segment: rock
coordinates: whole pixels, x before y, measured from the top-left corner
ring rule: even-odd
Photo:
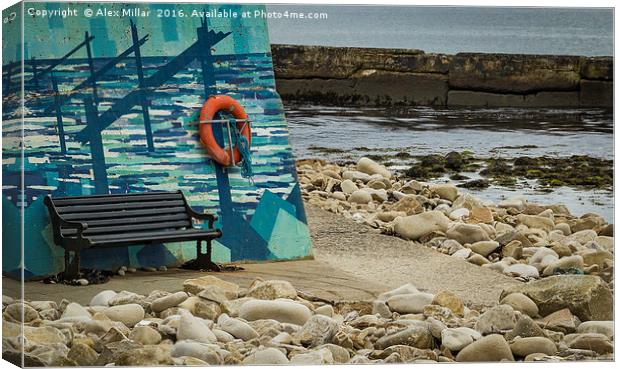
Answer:
[[[611,264],[613,260],[613,253],[603,250],[585,250],[579,253],[583,260],[583,265],[588,266],[597,265],[602,267],[608,262]]]
[[[360,189],[352,193],[349,197],[349,202],[360,204],[367,204],[373,200],[372,196],[369,191],[368,191],[364,189]]]
[[[479,241],[472,244],[471,243],[470,249],[478,254],[482,255],[482,256],[486,257],[494,251],[499,248],[499,243],[495,241]]]
[[[309,347],[314,347],[329,343],[339,328],[339,324],[332,318],[321,315],[314,315],[304,324],[294,337],[294,339],[298,341],[303,345]]]
[[[552,263],[545,268],[543,272],[543,276],[548,276],[552,275],[558,271],[573,269],[582,270],[584,265],[583,257],[579,255],[575,255],[571,256],[563,257]]]
[[[114,321],[122,322],[129,327],[133,327],[137,323],[144,319],[145,314],[144,310],[141,305],[133,303],[131,304],[119,305],[113,306],[106,308],[103,312],[108,318]]]
[[[302,365],[312,365],[333,364],[334,362],[333,356],[330,350],[326,348],[322,348],[305,353],[298,354],[292,357],[290,361],[291,364]]]
[[[554,342],[548,338],[542,337],[528,337],[526,338],[517,338],[510,344],[510,348],[514,356],[521,357],[525,357],[531,354],[536,353],[543,353],[547,355],[553,355],[557,352],[557,348]]]
[[[552,219],[545,217],[541,216],[520,214],[517,217],[518,222],[525,225],[530,228],[540,229],[544,230],[548,232],[554,229],[555,225]]]
[[[178,340],[192,340],[204,343],[212,343],[217,342],[217,338],[202,319],[193,316],[189,313],[181,309],[181,317],[179,321],[176,336]]]
[[[248,292],[246,296],[264,300],[272,300],[280,298],[295,299],[297,296],[297,292],[290,282],[282,280],[268,280],[259,283],[252,287]]]
[[[430,187],[431,191],[437,194],[440,198],[445,199],[451,201],[455,201],[458,196],[458,191],[457,187],[451,184],[437,184]]]
[[[76,362],[80,366],[93,366],[97,360],[99,355],[94,349],[87,345],[83,343],[74,343],[68,353],[67,358]]]
[[[23,333],[26,342],[32,345],[64,344],[67,344],[67,339],[61,330],[50,326],[33,327],[24,325],[23,328]],[[12,336],[17,336],[21,334],[19,326],[17,327],[18,331],[13,334],[9,334],[5,330],[5,326],[9,323],[3,322],[3,337]]]
[[[396,345],[404,345],[411,346],[422,349],[428,349],[433,347],[433,338],[428,327],[420,325],[416,326],[415,325],[389,335],[384,336],[378,339],[375,344],[376,349],[385,349],[388,347]]]
[[[493,361],[498,362],[503,360],[514,361],[514,358],[507,342],[501,335],[493,334],[484,337],[474,342],[462,349],[456,357],[456,361],[461,362],[484,362]]]
[[[414,313],[415,314],[423,312],[425,306],[431,304],[433,300],[434,296],[433,294],[418,292],[419,293],[396,295],[388,298],[386,302],[391,311],[395,311],[402,314]]]
[[[392,175],[390,171],[383,166],[370,159],[366,157],[363,157],[358,160],[357,166],[357,170],[364,173],[371,175],[378,174],[387,179],[390,179]]]
[[[19,322],[30,323],[36,321],[40,319],[39,313],[34,308],[29,305],[18,302],[13,302],[6,307],[3,312],[3,318],[9,321],[14,322]],[[83,317],[76,313],[80,319]],[[89,313],[86,318],[90,317]]]
[[[598,236],[596,232],[592,230],[588,229],[573,233],[572,235],[567,237],[567,240],[573,240],[578,242],[582,245],[584,245],[592,241]]]
[[[524,199],[520,198],[511,198],[502,201],[497,205],[501,208],[508,209],[512,208],[517,210],[517,211],[521,212],[525,209],[526,205],[526,201]]]
[[[614,321],[588,321],[580,324],[577,328],[577,333],[596,333],[603,334],[612,340],[614,336]]]
[[[317,348],[318,350],[323,349],[328,349],[332,354],[335,363],[347,363],[350,359],[350,355],[348,351],[344,348],[340,346],[333,344],[329,343],[331,344],[325,344],[318,347]]]
[[[490,262],[490,261],[481,255],[474,253],[468,258],[467,257],[467,261],[473,264],[480,266],[491,263]]]
[[[613,345],[607,336],[603,334],[595,333],[581,333],[575,335],[570,341],[568,345],[570,348],[575,349],[592,350],[599,354],[607,354],[613,352]]]
[[[344,171],[342,175],[343,180],[349,179],[353,181],[361,181],[365,183],[367,182],[371,179],[371,175],[358,171]]]
[[[500,304],[510,305],[514,310],[519,311],[533,318],[538,317],[538,307],[530,298],[525,295],[521,293],[513,293],[508,295],[501,299]]]
[[[89,306],[109,306],[109,301],[117,295],[116,291],[110,290],[104,290],[95,295],[91,300],[89,304]]]
[[[251,300],[244,303],[241,307],[238,315],[245,320],[252,321],[262,319],[273,319],[283,323],[290,323],[302,325],[309,319],[312,314],[310,310],[306,306],[288,299],[279,299],[275,300]]]
[[[219,327],[224,331],[228,333],[237,338],[247,341],[259,337],[258,333],[248,324],[238,319],[232,318],[225,314],[221,314],[218,318],[217,322]]]
[[[466,259],[472,254],[472,250],[468,248],[464,248],[459,250],[458,250],[451,255],[453,257],[461,259]]]
[[[171,355],[173,357],[193,357],[201,360],[211,365],[222,365],[222,360],[218,353],[218,348],[214,345],[193,341],[188,341],[182,340],[177,342],[172,346]]]
[[[197,296],[202,299],[211,301],[216,302],[220,304],[231,299],[236,299],[238,296],[238,294],[229,290],[226,290],[214,285],[206,286]]]
[[[218,342],[223,342],[225,343],[234,341],[236,338],[229,333],[219,329],[214,328],[212,331],[217,338]]]
[[[462,317],[464,314],[464,305],[461,299],[455,294],[449,291],[441,291],[434,296],[431,304],[442,306],[448,308],[455,314]]]
[[[521,242],[517,240],[512,240],[502,248],[502,257],[511,257],[517,260],[522,258],[523,254],[523,247]]]
[[[498,305],[488,310],[481,315],[480,316],[475,324],[474,329],[484,335],[492,333],[500,333],[503,331],[514,329],[516,320],[513,308],[509,305]]]
[[[472,343],[473,343],[474,339],[470,333],[466,331],[462,330],[458,328],[447,328],[441,332],[441,341],[443,346],[454,352],[462,350],[463,348]]]
[[[330,305],[322,305],[324,306],[317,307],[315,310],[315,314],[320,315],[331,317],[334,315],[334,310],[332,306]]]
[[[489,224],[493,222],[493,215],[490,209],[489,209],[485,207],[473,207],[470,212],[469,218],[471,222],[476,223],[482,223]]]
[[[539,321],[544,328],[565,333],[574,333],[579,323],[576,318],[567,307],[557,311],[546,316]]]
[[[516,277],[531,278],[539,278],[539,272],[537,268],[533,266],[525,264],[516,263],[516,264],[511,265],[505,269],[503,273],[507,275],[511,275]]]
[[[520,285],[511,286],[502,292],[501,299],[510,293],[521,292],[534,301],[538,307],[540,314],[546,315],[564,308],[568,308],[583,321],[594,320],[613,320],[613,299],[610,289],[603,280],[596,276],[584,275],[559,275],[545,278]]]
[[[396,218],[400,216],[402,217],[407,215],[405,212],[389,211],[385,212],[381,212],[377,213],[377,219],[378,219],[384,222],[390,222],[394,220]]]
[[[67,305],[61,317],[62,320],[69,321],[90,320],[91,316],[90,312],[79,304],[72,302]]]
[[[394,229],[398,234],[404,238],[412,240],[416,240],[423,236],[432,232],[439,231],[445,232],[447,230],[450,220],[442,213],[438,211],[431,211],[399,218],[396,219]]]
[[[424,209],[422,205],[415,197],[411,196],[405,196],[397,201],[390,209],[395,212],[403,212],[407,215],[412,215],[416,214],[421,213]]]
[[[385,302],[386,301],[375,300],[374,302],[373,300],[372,310],[372,314],[380,314],[378,315],[384,318],[389,318],[393,315],[389,308]]]
[[[140,304],[144,300],[145,296],[128,291],[121,291],[115,295],[115,296],[108,300],[108,305],[111,306],[130,304]]]
[[[184,291],[192,294],[197,295],[207,286],[215,285],[225,290],[238,294],[239,290],[239,286],[233,283],[227,282],[220,279],[216,277],[208,275],[203,277],[192,279],[185,280],[183,283],[183,287]]]
[[[267,348],[260,349],[251,354],[243,359],[242,363],[246,365],[282,365],[290,363],[285,354],[279,350],[271,347]]]
[[[189,297],[187,293],[183,291],[181,291],[162,297],[158,298],[151,303],[151,310],[156,313],[160,312],[171,307],[177,306],[184,301]]]
[[[355,191],[359,190],[358,186],[352,181],[349,179],[345,179],[347,180],[342,181],[340,185],[342,192],[349,195],[355,192]]]
[[[608,251],[613,251],[614,249],[614,239],[613,237],[605,236],[596,236],[594,240],[596,243],[604,249]]]
[[[135,326],[129,335],[128,338],[132,340],[143,344],[144,345],[155,345],[161,342],[162,338],[160,333],[156,330],[148,326]]]
[[[509,341],[517,337],[542,337],[546,336],[542,328],[533,321],[529,316],[525,315],[521,315],[518,319],[516,324],[514,328],[504,336]]]
[[[551,248],[558,256],[559,257],[571,256],[572,255],[572,251],[570,247],[566,245],[560,244],[556,244],[551,247]]]
[[[478,225],[471,224],[457,223],[447,229],[446,236],[451,239],[455,240],[462,244],[468,243],[472,243],[480,241],[490,241],[488,234]]]

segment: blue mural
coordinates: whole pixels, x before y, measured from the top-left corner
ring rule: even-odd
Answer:
[[[11,22],[4,25],[3,52],[3,271],[9,274],[20,269],[22,241],[25,248],[23,265],[29,277],[58,273],[63,267],[63,250],[54,244],[43,199],[48,193],[54,196],[182,190],[194,208],[219,214],[218,225],[225,235],[214,243],[213,261],[293,259],[309,255],[311,246],[282,104],[276,92],[266,22],[258,17],[242,18],[241,14],[255,14],[262,6],[244,5],[160,4],[84,3],[30,3],[25,6],[24,62],[22,71],[20,36]],[[239,101],[252,120],[252,179],[243,178],[239,167],[223,167],[209,159],[199,140],[197,114],[205,99],[212,94],[227,94]],[[85,251],[82,255],[82,267],[114,269],[122,265],[141,266],[178,265],[196,256],[195,242],[146,247],[132,247]],[[90,17],[36,17],[39,10],[73,9],[78,14],[94,14]],[[96,17],[100,9],[128,16]],[[20,104],[22,80],[24,87],[23,120]],[[217,16],[223,12],[239,14],[234,18]],[[222,128],[218,125],[214,135],[222,137]],[[20,226],[23,219],[25,232],[22,240]],[[6,10],[20,12],[19,7]]]

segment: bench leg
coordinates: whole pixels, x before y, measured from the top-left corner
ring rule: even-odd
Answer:
[[[65,270],[63,275],[64,279],[73,279],[78,278],[79,274],[80,254],[78,250],[74,252],[73,258],[70,257],[69,251],[65,251]]]
[[[189,269],[207,270],[216,271],[221,271],[221,268],[211,260],[212,254],[212,245],[211,240],[207,240],[207,248],[206,253],[202,253],[202,241],[198,239],[196,247],[197,249],[197,254],[196,259],[184,265]]]

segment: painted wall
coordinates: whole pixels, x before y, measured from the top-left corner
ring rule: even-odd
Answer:
[[[309,255],[311,244],[295,170],[282,103],[276,92],[266,22],[253,14],[263,6],[183,4],[60,3],[25,3],[24,80],[25,101],[23,122],[19,116],[20,67],[12,67],[20,52],[19,33],[10,29],[3,40],[3,80],[9,87],[3,90],[3,271],[15,272],[20,264],[19,209],[23,201],[25,232],[24,240],[26,277],[56,273],[63,269],[63,249],[53,244],[47,211],[42,202],[46,194],[57,196],[173,190],[181,189],[195,209],[216,213],[221,217],[217,224],[225,234],[214,246],[214,261],[265,260],[293,259]],[[209,94],[230,94],[242,104],[252,120],[252,157],[254,176],[251,180],[242,177],[239,168],[222,169],[207,157],[198,137],[197,112]],[[113,269],[122,265],[141,266],[177,265],[195,257],[195,242],[89,251],[82,254],[82,267]],[[61,10],[74,11],[77,16],[35,16],[45,11],[54,14]],[[238,13],[238,18],[223,17],[223,11]],[[140,58],[135,56],[136,44],[140,44]],[[5,29],[18,25],[16,21],[5,25]],[[19,190],[22,178],[25,185],[24,191]],[[72,55],[63,57],[82,44]],[[19,160],[23,145],[24,161]],[[103,11],[111,16],[96,16]],[[243,18],[242,13],[253,15]]]

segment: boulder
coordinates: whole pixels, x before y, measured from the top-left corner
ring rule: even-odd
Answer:
[[[353,193],[358,190],[359,190],[358,186],[352,181],[349,179],[345,179],[347,180],[342,181],[340,185],[341,188],[343,193],[349,195]]]
[[[446,234],[447,237],[455,240],[462,244],[469,243],[471,244],[480,241],[489,241],[490,239],[487,233],[480,226],[473,224],[457,223],[447,229]]]
[[[405,345],[423,349],[429,349],[433,347],[433,338],[427,326],[417,325],[396,332],[382,337],[377,340],[375,344],[376,349],[382,350],[395,345]]]
[[[484,335],[492,333],[500,333],[504,331],[513,329],[515,327],[516,319],[514,309],[509,305],[498,305],[486,311],[479,317],[474,326],[474,329]]]
[[[402,294],[393,296],[389,298],[386,302],[391,311],[395,311],[402,314],[407,314],[411,313],[415,314],[424,312],[424,307],[432,303],[434,296],[433,294],[418,292],[419,293],[407,294]]]
[[[217,322],[219,327],[224,331],[230,334],[236,338],[246,341],[259,337],[258,333],[247,323],[238,319],[232,318],[225,314],[221,314],[218,318]]]
[[[501,295],[501,299],[511,293],[518,292],[522,293],[534,301],[538,307],[540,314],[546,315],[564,308],[569,308],[571,312],[583,321],[594,320],[613,320],[613,299],[611,291],[605,282],[597,276],[583,275],[557,275],[523,284],[512,286],[504,290]]]
[[[252,321],[262,319],[273,319],[283,323],[291,323],[299,325],[303,325],[312,315],[311,311],[304,305],[293,301],[289,299],[278,299],[274,300],[250,300],[241,305],[239,312],[239,316],[245,320]]]
[[[497,362],[505,360],[510,361],[515,361],[507,341],[500,335],[496,334],[492,334],[482,338],[474,342],[462,349],[456,357],[456,362],[485,362],[492,361]]]
[[[279,350],[275,348],[270,347],[257,350],[243,359],[242,363],[246,365],[284,365],[289,363],[289,361],[285,354]]]
[[[390,171],[382,165],[381,165],[370,159],[366,157],[363,157],[358,160],[357,166],[357,170],[364,173],[371,175],[378,174],[385,178],[389,179],[392,175]]]
[[[462,317],[464,314],[464,305],[461,299],[455,294],[449,291],[441,291],[434,296],[431,304],[442,306],[448,308],[456,315]]]
[[[251,287],[246,296],[264,300],[272,300],[280,298],[293,299],[297,298],[297,291],[290,282],[283,280],[266,280],[258,283],[252,287]]]
[[[367,190],[363,189],[360,189],[355,191],[351,194],[349,198],[349,202],[360,204],[367,204],[372,201],[372,195]]]
[[[442,199],[448,200],[452,202],[458,197],[458,191],[457,187],[451,184],[437,184],[431,186],[430,189]]]
[[[155,299],[151,304],[151,310],[156,313],[158,313],[164,310],[178,305],[184,301],[189,297],[187,293],[183,291],[172,293],[172,294]]]
[[[500,304],[510,305],[514,310],[519,311],[533,318],[538,317],[538,307],[530,298],[525,295],[521,293],[513,293],[508,295],[501,299]]]
[[[596,333],[603,334],[612,340],[614,337],[614,321],[588,321],[580,324],[577,328],[577,333]]]
[[[510,344],[510,348],[514,356],[521,357],[525,357],[531,354],[536,353],[543,353],[547,355],[554,355],[558,351],[556,346],[554,342],[548,338],[544,337],[527,337],[525,338],[517,338]]]
[[[117,295],[116,291],[110,290],[105,290],[96,294],[91,300],[89,304],[89,306],[109,306],[109,301]]]
[[[219,287],[225,290],[238,294],[239,290],[239,286],[233,283],[224,281],[216,277],[208,275],[203,277],[192,279],[185,280],[183,283],[183,287],[184,291],[192,294],[197,295],[207,286],[214,285]]]
[[[404,238],[412,240],[416,240],[423,236],[432,232],[439,231],[445,232],[447,229],[450,222],[449,218],[445,216],[442,212],[436,211],[431,211],[399,218],[396,219],[394,229],[398,234]]]
[[[474,243],[470,245],[470,249],[476,253],[486,257],[493,252],[499,248],[499,243],[495,241],[482,241],[474,242]]]
[[[133,303],[131,304],[119,305],[113,306],[106,308],[103,312],[108,318],[114,321],[122,322],[124,324],[128,327],[132,327],[143,319],[145,315],[145,312],[142,306],[138,304]]]
[[[315,315],[310,318],[294,336],[294,339],[303,345],[309,347],[316,347],[330,342],[337,331],[339,327],[338,322],[329,317],[321,315]]]
[[[203,343],[213,343],[217,342],[217,338],[213,333],[205,321],[200,318],[192,316],[188,311],[181,310],[181,317],[179,321],[176,336],[178,341],[185,340],[191,340]]]

